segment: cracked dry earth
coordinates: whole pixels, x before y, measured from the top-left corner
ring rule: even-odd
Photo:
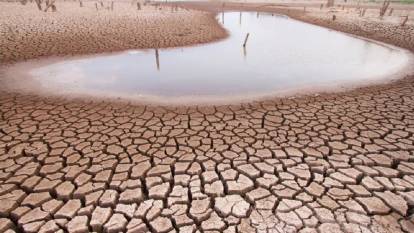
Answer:
[[[240,105],[216,107],[183,107],[171,108],[44,98],[7,93],[0,94],[0,120],[0,231],[15,232],[281,232],[414,232],[414,224],[411,215],[414,211],[414,102],[412,77],[393,84],[338,94],[259,102]]]
[[[254,102],[249,104],[209,107],[160,107],[118,103],[41,97],[0,91],[0,232],[237,232],[241,233],[258,232],[324,232],[375,233],[414,232],[414,76],[390,84],[360,89],[344,93]]]
[[[190,45],[209,42],[224,38],[228,34],[219,25],[213,14],[206,12],[159,6],[159,7],[141,4],[141,9],[137,10],[136,3],[115,1],[113,11],[105,9],[112,2],[106,1],[101,1],[105,7],[100,7],[96,10],[94,1],[85,1],[83,7],[79,7],[79,1],[57,1],[58,12],[39,12],[33,1],[24,6],[17,2],[0,2],[0,63],[6,63],[42,57],[55,56],[63,56],[79,54],[91,54],[141,48],[160,48]]]

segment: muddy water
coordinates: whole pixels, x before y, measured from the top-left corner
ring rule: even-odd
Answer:
[[[315,91],[336,88],[381,80],[407,66],[411,56],[408,52],[389,46],[360,39],[338,32],[293,20],[283,16],[245,12],[231,12],[217,15],[217,19],[229,31],[230,37],[218,42],[193,47],[153,50],[140,50],[75,59],[59,61],[29,70],[30,76],[42,90],[64,94],[80,94],[129,98],[167,102],[182,101],[198,102],[218,100],[256,98],[268,95],[278,95],[295,94],[311,90]],[[249,36],[245,49],[242,45],[248,32]]]

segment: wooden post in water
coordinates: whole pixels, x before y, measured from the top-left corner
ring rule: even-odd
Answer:
[[[137,10],[141,10],[141,6],[139,2],[137,2]]]
[[[391,16],[394,10],[394,8],[391,8],[389,12],[388,16]]]
[[[239,19],[239,25],[241,25],[242,21],[242,12],[240,12]]]
[[[156,62],[157,70],[160,70],[159,55],[158,49],[155,49]]]
[[[243,47],[246,47],[247,42],[249,37],[249,33],[247,33],[243,44]]]
[[[83,7],[83,5],[82,1],[79,1],[80,7]]]
[[[111,11],[113,11],[114,7],[114,2],[112,0],[111,5]]]
[[[99,4],[95,3],[96,10],[98,11],[98,5]]]

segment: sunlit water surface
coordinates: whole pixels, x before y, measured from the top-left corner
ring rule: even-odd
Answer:
[[[128,51],[116,54],[107,54],[70,60],[65,60],[36,68],[30,71],[31,76],[46,90],[66,94],[82,94],[132,98],[157,99],[165,102],[211,100],[238,98],[251,98],[267,95],[283,95],[302,91],[308,89],[329,88],[378,80],[407,66],[409,55],[406,51],[356,38],[342,33],[290,19],[286,17],[268,14],[230,12],[218,15],[217,18],[229,32],[230,37],[218,42],[192,47],[152,50],[140,50]],[[250,33],[245,50],[242,45],[247,33]]]

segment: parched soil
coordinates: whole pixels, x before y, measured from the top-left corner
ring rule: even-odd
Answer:
[[[363,88],[347,92],[286,99],[274,99],[247,104],[204,107],[162,107],[35,96],[4,92],[0,94],[0,231],[49,232],[246,232],[414,232],[414,98],[414,77],[408,77],[393,83]],[[378,36],[382,29],[366,25],[364,30]],[[395,44],[400,43],[400,35],[390,33],[386,36]],[[414,45],[406,42],[405,47],[413,51]],[[219,10],[211,3],[210,10]],[[407,33],[410,42],[414,34]],[[363,33],[353,28],[355,34]]]
[[[226,31],[220,26],[212,13],[203,12],[172,7],[145,5],[141,2],[141,11],[135,2],[115,2],[112,11],[110,2],[105,1],[103,8],[99,2],[97,11],[94,2],[90,1],[83,2],[83,7],[80,7],[78,2],[66,2],[60,1],[56,3],[57,12],[40,12],[33,2],[24,6],[19,3],[8,3],[0,2],[0,52],[0,63],[13,62],[45,56],[59,56],[107,52],[141,48],[160,48],[182,46],[209,42],[227,37]]]

